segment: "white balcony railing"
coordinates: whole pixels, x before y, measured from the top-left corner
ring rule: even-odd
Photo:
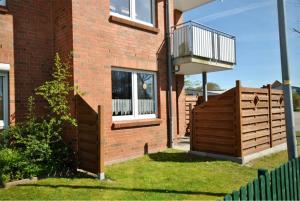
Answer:
[[[176,60],[176,58],[185,57],[189,56],[198,57],[209,60],[218,62],[222,62],[232,64],[236,64],[236,48],[235,37],[199,24],[194,22],[188,22],[182,24],[175,27],[173,31],[173,56]]]

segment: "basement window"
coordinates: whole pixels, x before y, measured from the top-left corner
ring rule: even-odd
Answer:
[[[6,0],[0,0],[0,6],[6,6]]]
[[[110,11],[111,15],[112,15],[130,20],[147,25],[152,26],[154,26],[155,17],[155,0],[110,0]]]
[[[144,119],[153,118],[157,118],[157,100],[156,75],[154,72],[142,71],[133,71],[124,69],[114,68],[112,71],[112,115],[114,121],[123,120]]]

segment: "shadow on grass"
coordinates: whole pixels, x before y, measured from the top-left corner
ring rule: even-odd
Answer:
[[[194,156],[190,154],[183,152],[158,152],[160,153],[149,154],[149,158],[155,161],[162,162],[190,162],[188,163],[195,162],[201,162],[216,161],[216,159],[204,157]]]
[[[116,187],[96,186],[89,186],[83,185],[85,186],[75,185],[60,185],[42,184],[24,184],[18,186],[29,187],[34,187],[57,188],[62,188],[81,189],[91,189],[108,190],[127,191],[143,192],[156,193],[165,193],[170,194],[168,193],[179,194],[199,195],[218,196],[224,196],[228,193],[215,193],[211,192],[191,191],[182,191],[178,190],[158,189],[152,189],[134,188]]]

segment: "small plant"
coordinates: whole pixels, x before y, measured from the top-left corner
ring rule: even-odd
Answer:
[[[37,96],[41,96],[48,104],[47,109],[51,110],[47,116],[54,125],[58,126],[58,132],[62,129],[65,123],[69,123],[74,126],[77,126],[76,119],[72,117],[70,110],[68,98],[69,98],[71,92],[78,92],[77,88],[71,85],[70,82],[71,75],[70,71],[70,67],[68,63],[63,63],[60,58],[57,53],[55,57],[54,72],[52,75],[53,79],[51,81],[47,81],[42,85],[35,90]]]
[[[18,179],[22,177],[35,176],[43,174],[63,174],[63,172],[72,172],[75,167],[75,155],[70,146],[63,141],[62,136],[66,125],[77,126],[76,119],[71,115],[69,100],[71,93],[77,92],[77,88],[72,86],[70,82],[71,77],[69,64],[62,62],[58,54],[56,54],[53,72],[51,80],[44,83],[35,90],[35,96],[40,97],[47,103],[46,108],[48,112],[45,116],[36,115],[35,108],[35,100],[34,96],[28,97],[28,102],[26,120],[11,127],[3,131],[0,136],[0,152],[9,153],[8,156],[16,156],[8,160],[4,160],[0,158],[5,171],[0,172],[4,180],[8,180]],[[22,164],[22,166],[14,166],[8,161],[17,161],[16,164]]]
[[[0,183],[12,180],[23,179],[21,178],[27,177],[27,178],[31,177],[36,174],[35,173],[39,171],[39,167],[27,160],[25,156],[18,151],[17,150],[9,149],[5,148],[7,149],[4,149],[0,150]]]
[[[300,94],[299,94],[295,92],[293,94],[293,105],[294,111],[300,111]]]

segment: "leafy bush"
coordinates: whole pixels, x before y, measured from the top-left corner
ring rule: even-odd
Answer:
[[[0,150],[0,183],[12,180],[21,179],[25,177],[31,177],[35,175],[36,173],[40,171],[40,168],[35,164],[28,161],[26,157],[16,150],[10,149],[4,149]]]
[[[45,174],[60,174],[74,171],[76,166],[75,161],[75,155],[70,146],[65,143],[62,138],[63,131],[66,125],[76,126],[76,120],[71,114],[68,100],[71,93],[78,90],[72,86],[69,81],[71,76],[70,72],[70,68],[67,63],[63,63],[57,54],[55,60],[54,71],[52,75],[52,80],[46,82],[35,90],[35,95],[40,97],[47,102],[46,108],[48,112],[47,115],[38,117],[35,112],[35,99],[33,96],[28,98],[28,113],[25,121],[17,124],[3,131],[0,136],[0,150],[3,154],[0,157],[4,171],[0,172],[3,176],[3,180],[7,180],[19,179],[23,177],[34,176]],[[8,153],[8,158],[1,158],[5,153]]]
[[[300,110],[300,94],[299,94],[295,92],[293,94],[293,107],[295,111],[298,110]]]

